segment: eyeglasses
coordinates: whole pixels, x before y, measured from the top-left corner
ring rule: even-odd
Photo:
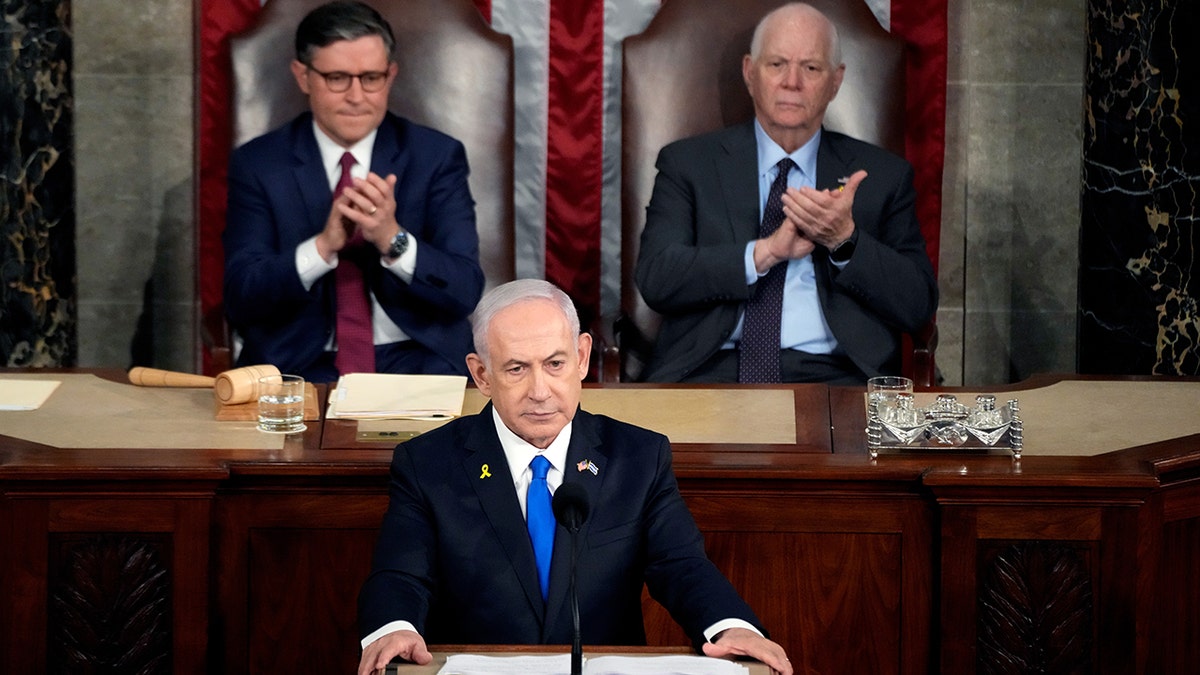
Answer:
[[[373,93],[382,90],[387,82],[389,74],[387,71],[371,71],[354,74],[340,71],[328,72],[323,72],[311,66],[307,66],[308,70],[321,76],[324,80],[327,88],[334,93],[341,93],[348,91],[354,79],[358,79],[363,91]]]

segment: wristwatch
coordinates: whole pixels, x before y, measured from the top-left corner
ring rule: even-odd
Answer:
[[[829,252],[829,256],[832,261],[836,263],[844,263],[849,261],[854,253],[856,236],[852,235],[851,237],[835,245]]]
[[[387,258],[393,260],[400,257],[407,250],[409,243],[408,234],[405,230],[400,229],[390,242],[389,248],[386,254]]]

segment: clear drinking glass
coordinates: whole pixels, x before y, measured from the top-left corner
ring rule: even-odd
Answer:
[[[258,381],[258,430],[271,433],[292,433],[305,431],[306,427],[303,421],[305,384],[303,377],[296,375],[282,374],[262,377]]]
[[[885,408],[892,409],[897,406],[897,396],[902,393],[913,394],[913,383],[911,379],[898,376],[881,376],[867,379],[867,391],[869,399],[876,401],[881,414]]]

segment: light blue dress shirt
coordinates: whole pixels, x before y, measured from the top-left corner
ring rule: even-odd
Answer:
[[[808,256],[787,262],[782,313],[781,349],[795,349],[814,354],[829,354],[836,350],[837,342],[827,324],[820,306],[812,257]],[[815,187],[817,152],[821,136],[820,129],[810,141],[789,155],[769,137],[756,119],[754,125],[757,144],[759,199],[759,216],[760,222],[770,188],[778,172],[777,163],[785,157],[790,157],[797,166],[788,175],[789,188]],[[754,240],[745,246],[744,265],[747,285],[755,283],[759,277],[754,264]],[[735,348],[742,335],[744,312],[724,348]]]

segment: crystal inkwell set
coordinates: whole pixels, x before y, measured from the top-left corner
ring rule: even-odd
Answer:
[[[983,452],[993,448],[1008,448],[1015,460],[1020,460],[1023,446],[1023,426],[1016,398],[998,407],[993,394],[977,394],[973,407],[960,402],[955,394],[940,393],[925,407],[918,406],[907,378],[883,377],[868,381],[866,438],[872,459],[882,451],[907,450],[925,451],[954,450]]]

